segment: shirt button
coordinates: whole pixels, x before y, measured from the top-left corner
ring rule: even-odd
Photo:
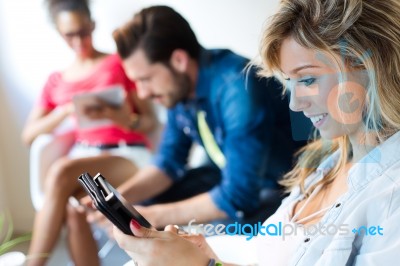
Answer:
[[[189,135],[191,131],[190,127],[186,126],[183,128],[183,132],[187,135]]]
[[[341,205],[341,203],[337,203],[335,206],[337,208],[339,208]]]
[[[185,171],[181,169],[180,169],[176,171],[176,175],[179,177],[182,177],[185,173]]]
[[[306,238],[304,241],[304,243],[306,243],[310,241],[310,238]]]
[[[242,217],[243,219],[244,215],[243,211],[239,211],[241,210],[237,211],[236,211],[235,215],[237,219],[238,218],[241,219]]]

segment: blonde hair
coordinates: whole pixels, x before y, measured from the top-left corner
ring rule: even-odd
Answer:
[[[368,76],[368,83],[363,114],[365,130],[374,132],[378,140],[382,141],[400,129],[400,1],[395,0],[281,0],[278,12],[270,18],[263,36],[261,45],[262,75],[274,75],[282,80],[279,54],[282,43],[286,38],[291,37],[303,47],[315,50],[327,54],[332,58],[343,58],[343,62],[335,61],[337,68],[344,74],[344,66],[350,66],[354,68],[367,70]],[[316,139],[301,150],[299,160],[294,169],[285,176],[281,183],[289,190],[299,184],[302,190],[306,194],[304,184],[305,180],[325,158],[335,151],[340,149],[340,157],[338,162],[325,176],[320,182],[308,190],[306,195],[319,184],[327,185],[331,183],[348,161],[352,149],[347,135],[329,141],[320,139]]]

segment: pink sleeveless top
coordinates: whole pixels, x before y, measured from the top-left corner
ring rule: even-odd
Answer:
[[[62,72],[55,72],[50,75],[43,89],[39,99],[37,105],[46,110],[54,110],[57,106],[72,102],[73,96],[83,93],[106,90],[116,85],[123,87],[124,91],[128,93],[136,90],[135,84],[127,77],[123,68],[121,59],[117,54],[107,56],[87,77],[74,81],[65,81],[62,76]],[[134,131],[125,129],[113,124],[92,128],[80,128],[76,123],[76,140],[90,145],[109,144],[117,144],[122,142],[131,144],[138,143],[149,145],[148,139],[144,134]],[[133,112],[138,112],[132,102],[129,102]]]

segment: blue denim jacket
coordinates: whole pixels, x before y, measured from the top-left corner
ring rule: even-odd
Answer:
[[[205,111],[207,123],[215,139],[226,159],[227,163],[222,172],[222,180],[220,184],[209,192],[215,204],[232,218],[253,213],[259,208],[259,193],[261,188],[266,187],[277,188],[276,179],[291,167],[293,151],[300,145],[292,141],[287,98],[282,100],[281,85],[272,78],[268,79],[258,77],[254,68],[245,70],[248,60],[228,50],[203,50],[200,57],[198,80],[194,99],[182,102],[168,111],[168,119],[158,153],[155,158],[155,165],[163,171],[175,182],[185,175],[188,153],[193,142],[203,145],[201,138],[198,131],[197,114],[199,110]]]

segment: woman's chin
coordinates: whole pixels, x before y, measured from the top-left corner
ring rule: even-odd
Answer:
[[[319,130],[320,135],[322,139],[329,140],[331,140],[347,135],[343,132],[335,132],[327,130]]]

